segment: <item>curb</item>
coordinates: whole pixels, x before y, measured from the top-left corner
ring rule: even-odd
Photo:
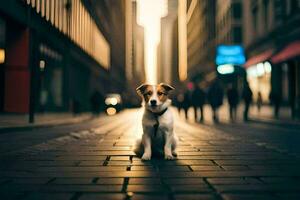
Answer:
[[[91,115],[83,119],[66,122],[57,122],[41,124],[34,124],[24,125],[12,127],[0,127],[0,134],[12,132],[17,132],[28,131],[30,130],[43,128],[50,127],[61,126],[65,125],[69,125],[77,123],[80,123],[94,119],[94,116]]]

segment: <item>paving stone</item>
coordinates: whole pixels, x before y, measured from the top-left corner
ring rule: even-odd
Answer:
[[[150,184],[144,185],[133,185],[131,184],[127,186],[127,191],[130,192],[166,192],[164,186],[162,185],[157,184],[155,185],[148,185]]]
[[[70,172],[87,172],[100,171],[98,172],[107,171],[125,171],[126,169],[126,167],[115,167],[117,166],[110,167],[106,166],[88,167],[82,167],[76,166],[78,167],[47,167],[39,168],[35,171],[42,172],[65,172],[63,171]]]
[[[167,200],[169,199],[167,195],[165,194],[158,194],[160,195],[156,194],[134,194],[131,199],[132,200]]]
[[[221,167],[225,169],[226,170],[228,170],[231,171],[229,170],[234,171],[240,171],[249,170],[249,167],[241,165],[235,165],[231,166],[229,165],[225,165]]]
[[[46,192],[121,192],[122,188],[122,185],[62,185],[64,186],[58,185],[43,185],[45,186],[41,186],[41,191]]]
[[[180,171],[191,171],[189,167],[187,166],[170,166],[172,167],[168,166],[159,166],[158,169],[163,173],[165,171],[175,171],[173,172]]]
[[[139,184],[144,185],[144,184],[146,185],[151,184],[149,185],[161,184],[161,182],[159,178],[130,178],[129,180],[129,184],[133,184],[134,186],[134,184],[138,185]]]
[[[108,161],[108,164],[106,165],[111,166],[125,166],[123,165],[127,166],[132,164],[131,163],[130,161]]]
[[[91,178],[59,178],[55,179],[52,183],[51,181],[51,184],[92,184],[92,180],[94,179]]]
[[[130,159],[130,157],[128,156],[111,156],[110,160],[113,161],[117,160],[120,161],[129,161]]]
[[[171,185],[170,187],[173,192],[211,192],[211,189],[207,186],[203,184],[195,184],[191,185]]]
[[[133,171],[148,171],[151,170],[149,171],[154,170],[156,169],[152,166],[131,166],[130,170]]]
[[[274,185],[265,185],[260,184],[256,185],[214,185],[213,187],[219,192],[223,193],[240,192],[293,192],[300,191],[300,187],[297,185],[289,185],[285,184],[279,185],[278,184]]]
[[[277,199],[276,196],[275,196],[268,194],[222,194],[222,198],[225,200],[273,200]]]
[[[45,184],[51,180],[53,178],[15,178],[11,180],[13,182],[11,183],[18,184]]]
[[[200,178],[171,178],[163,179],[164,183],[172,185],[183,185],[200,184],[205,184],[205,183],[203,179],[199,177]]]
[[[263,183],[258,180],[259,179],[249,178],[208,178],[207,180],[210,184],[217,185],[232,185],[230,184],[234,185],[241,184],[239,185],[248,184],[252,184],[250,183],[257,184],[261,184]]]
[[[96,182],[94,183],[99,184],[107,184],[112,185],[117,184],[115,185],[121,184],[119,185],[123,184],[124,180],[124,178],[98,178]]]
[[[217,200],[217,199],[214,195],[202,194],[175,194],[174,197],[175,200]]]
[[[23,200],[70,200],[74,194],[75,193],[59,193],[55,194],[51,193],[35,193],[31,194],[26,198]]]
[[[202,166],[192,165],[190,166],[193,171],[217,171],[224,170],[218,166]]]
[[[126,196],[125,194],[99,194],[95,193],[91,194],[84,194],[86,193],[82,194],[79,198],[79,200],[103,200],[101,199],[106,200],[124,200]]]

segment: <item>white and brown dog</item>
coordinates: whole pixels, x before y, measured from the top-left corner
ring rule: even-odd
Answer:
[[[171,101],[168,97],[169,92],[175,88],[167,84],[162,83],[155,85],[143,84],[136,89],[138,93],[143,99],[143,103],[145,108],[142,121],[143,131],[142,140],[139,146],[139,150],[134,151],[138,154],[142,155],[142,160],[150,160],[153,154],[164,155],[164,158],[170,160],[177,156],[176,150],[177,138],[173,130],[173,116],[171,111],[168,107],[171,105]]]

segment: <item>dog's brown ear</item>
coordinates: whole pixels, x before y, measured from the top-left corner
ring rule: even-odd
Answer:
[[[136,90],[139,95],[143,95],[146,89],[149,85],[147,84],[144,84],[140,85],[140,86],[136,88]]]
[[[166,91],[170,91],[175,89],[175,88],[168,84],[164,83],[162,83],[158,84],[166,90]]]

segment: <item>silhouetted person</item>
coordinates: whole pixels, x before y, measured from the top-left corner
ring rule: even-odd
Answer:
[[[260,91],[259,91],[257,95],[257,103],[256,101],[257,105],[258,112],[260,112],[263,101],[262,100],[262,95]]]
[[[188,110],[191,105],[191,92],[188,90],[186,90],[184,94],[183,107],[185,114],[185,118],[188,119]]]
[[[235,121],[236,119],[237,111],[237,107],[239,99],[239,97],[237,89],[231,85],[230,85],[227,91],[227,97],[229,106],[229,110],[230,116],[231,121]]]
[[[224,97],[223,91],[218,81],[215,81],[211,86],[208,91],[208,100],[211,106],[213,113],[213,119],[215,123],[219,122],[218,114],[218,110],[219,108],[223,103],[223,95]]]
[[[91,97],[90,100],[92,112],[95,116],[98,116],[103,106],[104,98],[102,94],[101,96],[101,93],[97,91],[94,91],[94,92]]]
[[[269,96],[271,103],[272,104],[274,105],[274,117],[277,118],[279,117],[279,112],[281,100],[281,97],[279,93],[274,91],[273,90],[270,94],[270,98]]]
[[[245,104],[244,113],[243,117],[244,121],[248,121],[248,117],[249,107],[252,101],[252,92],[249,86],[248,82],[246,82],[243,89],[242,96],[243,99]]]
[[[194,90],[192,91],[191,100],[192,105],[194,109],[194,113],[195,121],[198,121],[198,108],[200,108],[200,114],[201,114],[200,118],[200,122],[203,122],[204,120],[204,113],[203,106],[205,102],[205,92],[197,85],[196,85]]]
[[[176,96],[176,100],[175,98],[176,102],[176,104],[178,111],[179,116],[180,114],[180,113],[184,106],[183,107],[184,101],[184,95],[182,90],[181,89],[177,95]]]
[[[78,115],[80,112],[80,102],[78,100],[74,99],[73,98],[72,105],[72,111],[74,116]]]

